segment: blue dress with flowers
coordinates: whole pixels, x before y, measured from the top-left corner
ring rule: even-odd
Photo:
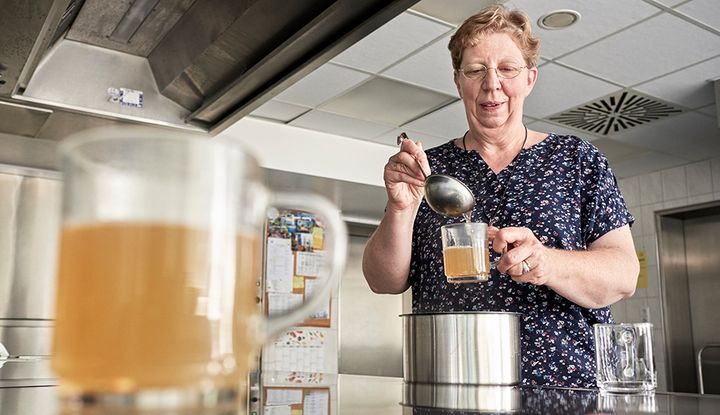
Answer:
[[[464,151],[452,141],[426,151],[433,172],[452,175],[470,187],[478,201],[472,215],[473,221],[492,222],[499,228],[512,226],[530,228],[544,246],[568,250],[586,250],[591,243],[610,231],[632,223],[634,219],[627,209],[607,160],[593,145],[576,137],[551,134],[542,141],[523,151],[503,170],[496,175],[476,151]],[[448,284],[444,275],[440,229],[442,225],[460,222],[462,218],[446,218],[432,211],[423,199],[415,221],[410,272],[414,312],[493,311],[522,312],[522,383],[528,385],[549,385],[569,387],[595,387],[595,366],[593,324],[613,322],[609,307],[589,309],[577,305],[544,286],[516,282],[494,270],[488,283]],[[491,261],[498,257],[491,249]]]

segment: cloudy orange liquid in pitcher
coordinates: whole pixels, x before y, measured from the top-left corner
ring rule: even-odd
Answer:
[[[252,338],[254,316],[260,313],[256,301],[256,280],[260,274],[261,250],[258,237],[246,234],[231,235],[215,240],[207,230],[172,224],[103,222],[89,225],[67,226],[62,229],[52,366],[67,389],[102,392],[130,392],[141,389],[176,387],[181,388],[204,383],[220,388],[238,383],[238,377],[247,373],[249,358],[258,341]]]

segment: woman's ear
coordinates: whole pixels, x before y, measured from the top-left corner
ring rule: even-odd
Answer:
[[[535,67],[531,68],[528,69],[528,74],[527,83],[528,87],[526,96],[529,95],[533,88],[537,80],[538,74],[538,70],[536,65]]]
[[[458,71],[454,71],[453,80],[456,86],[458,93],[459,97],[462,98],[462,92],[461,87],[459,81],[458,74],[459,76]]]

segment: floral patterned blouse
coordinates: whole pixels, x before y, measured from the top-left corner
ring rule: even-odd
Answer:
[[[610,231],[632,223],[634,219],[627,209],[607,160],[593,145],[579,138],[551,133],[544,140],[521,152],[507,167],[496,175],[476,151],[464,151],[452,141],[426,151],[433,172],[452,175],[470,187],[478,203],[472,213],[472,221],[492,222],[498,227],[529,227],[544,246],[569,250],[586,250],[591,243]],[[596,387],[593,324],[613,322],[609,307],[589,309],[577,305],[544,286],[515,282],[508,276],[493,270],[488,283],[448,284],[444,275],[440,229],[442,225],[461,222],[463,218],[448,218],[434,213],[423,199],[414,224],[410,273],[414,312],[497,311],[517,312],[522,314],[522,383],[528,385],[550,385],[568,387]],[[491,260],[497,259],[498,254],[491,250]]]

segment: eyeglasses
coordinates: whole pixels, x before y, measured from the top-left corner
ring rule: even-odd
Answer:
[[[527,68],[527,66],[521,66],[521,67],[508,64],[503,64],[495,68],[490,68],[480,64],[470,64],[462,68],[456,70],[461,73],[469,80],[483,80],[490,69],[494,69],[498,77],[504,79],[511,79],[516,77],[520,74],[521,70]]]

